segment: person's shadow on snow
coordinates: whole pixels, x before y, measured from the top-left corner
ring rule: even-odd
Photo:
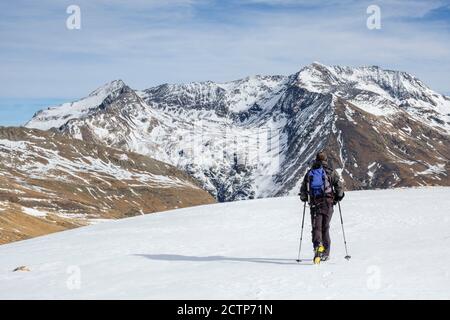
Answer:
[[[311,264],[312,260],[310,259],[304,259],[303,258],[301,262],[297,262],[293,259],[264,258],[240,258],[236,257],[216,256],[191,256],[171,254],[133,254],[136,256],[143,257],[152,260],[175,261],[203,262],[225,261],[236,262],[264,263],[265,264],[292,265],[307,265]]]

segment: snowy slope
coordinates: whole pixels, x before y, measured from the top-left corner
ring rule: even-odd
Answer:
[[[86,97],[77,101],[69,103],[65,103],[57,106],[51,106],[44,110],[38,111],[26,125],[27,127],[45,130],[52,128],[58,128],[69,120],[86,116],[93,109],[99,107],[107,100],[114,100],[125,86],[124,82],[121,80],[114,80],[95,90]]]
[[[447,212],[450,205],[450,188],[428,188],[349,192],[342,205],[347,238],[352,259],[346,262],[338,215],[334,216],[331,230],[333,242],[332,260],[319,266],[313,266],[309,260],[296,264],[302,204],[294,197],[254,200],[203,206],[109,222],[6,245],[0,247],[0,298],[65,299],[77,298],[212,299],[298,299],[337,299],[350,298],[361,299],[450,298],[450,278],[448,249],[450,245],[450,217]],[[303,258],[308,259],[312,254],[309,229],[310,223],[306,220],[304,237]],[[31,272],[11,272],[20,265],[28,266]]]

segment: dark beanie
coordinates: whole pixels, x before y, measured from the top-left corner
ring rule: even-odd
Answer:
[[[317,153],[316,157],[316,161],[324,162],[327,161],[327,156],[325,152],[323,151],[319,151],[321,152]]]

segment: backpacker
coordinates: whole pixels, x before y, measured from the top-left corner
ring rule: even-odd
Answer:
[[[309,172],[309,190],[311,198],[318,198],[327,196],[332,194],[332,190],[331,185],[325,170],[321,165],[319,168],[311,169]]]

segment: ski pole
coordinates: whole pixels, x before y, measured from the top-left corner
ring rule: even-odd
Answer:
[[[340,203],[338,200],[338,204],[340,215],[340,217],[342,229],[344,242],[346,254],[345,259],[350,260],[351,256],[348,254],[347,245],[345,234],[343,221],[341,209]]]
[[[304,204],[304,205],[302,221],[301,230],[301,234],[299,247],[298,258],[296,261],[299,262],[297,263],[301,262],[300,256],[301,252],[302,240],[304,226],[304,222],[306,206],[306,200]]]

